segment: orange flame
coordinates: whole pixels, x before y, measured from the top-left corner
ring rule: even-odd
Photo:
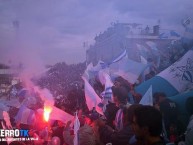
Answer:
[[[51,106],[44,105],[44,119],[47,123],[48,122],[50,115],[50,114],[52,110]]]

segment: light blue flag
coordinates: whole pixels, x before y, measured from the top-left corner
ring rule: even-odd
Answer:
[[[152,90],[152,86],[150,86],[150,87],[144,95],[140,101],[139,104],[146,105],[154,106],[153,105],[153,99]]]
[[[187,111],[186,108],[185,104],[187,99],[190,97],[193,97],[193,90],[185,92],[184,92],[174,96],[168,98],[170,99],[177,103],[179,113],[179,117],[178,117],[181,122],[183,123],[184,127],[186,127],[188,123],[190,115]]]

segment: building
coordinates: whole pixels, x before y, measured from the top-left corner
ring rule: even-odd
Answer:
[[[143,27],[143,25],[142,24],[130,23],[113,23],[112,26],[107,29],[107,30],[95,37],[95,42],[93,46],[92,44],[86,52],[86,61],[88,65],[91,61],[95,66],[97,64],[99,60],[109,63],[126,49],[127,50],[127,54],[130,59],[140,62],[141,58],[139,52],[139,46],[142,46],[149,50],[152,50],[151,46],[146,43],[149,42],[156,44],[156,48],[163,51],[164,53],[164,49],[166,50],[173,40],[180,39],[176,36],[171,35],[167,37],[166,38],[167,33],[165,32],[160,33],[160,29],[159,25],[153,26],[153,29],[148,26]],[[168,29],[168,33],[169,35],[169,31]]]

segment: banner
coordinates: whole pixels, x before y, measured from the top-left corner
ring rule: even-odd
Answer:
[[[189,89],[192,89],[193,87],[193,50],[189,50],[182,58],[160,73],[157,75],[163,78],[169,82],[178,92],[183,92]]]

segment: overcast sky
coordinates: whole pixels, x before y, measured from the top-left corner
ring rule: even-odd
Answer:
[[[83,46],[83,42],[88,42],[88,44],[94,44],[94,37],[101,32],[105,31],[112,23],[117,21],[122,22],[133,22],[152,25],[156,24],[160,19],[162,28],[180,30],[182,27],[181,20],[185,18],[190,17],[193,23],[193,0],[0,0],[0,62],[8,62],[8,60],[12,62],[23,62],[47,64],[54,64],[58,62],[65,62],[69,64],[81,62],[85,61],[85,48]],[[13,21],[19,21],[19,28],[17,24],[13,25]]]

